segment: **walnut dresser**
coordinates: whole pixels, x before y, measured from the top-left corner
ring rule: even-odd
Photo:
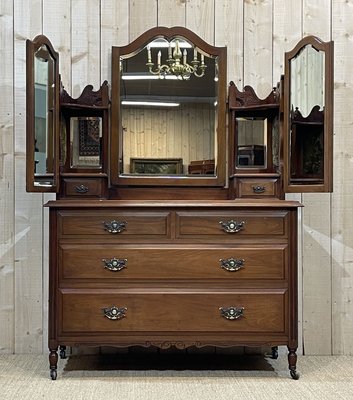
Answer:
[[[66,346],[152,346],[183,349],[192,346],[271,346],[273,359],[278,356],[278,346],[287,346],[290,377],[298,379],[296,351],[298,347],[297,222],[300,202],[285,200],[285,193],[332,192],[332,120],[333,44],[311,36],[302,39],[293,50],[285,54],[285,74],[264,100],[248,85],[240,91],[232,81],[227,85],[227,48],[212,46],[189,30],[181,27],[155,27],[125,46],[111,48],[111,85],[106,80],[96,91],[88,84],[78,98],[71,97],[64,88],[59,75],[59,57],[48,38],[42,35],[27,41],[27,192],[56,192],[56,199],[48,202],[49,216],[49,362],[51,379],[57,379],[58,350],[61,357],[65,357]]]
[[[223,346],[240,345],[287,345],[289,349],[289,362],[295,374],[297,339],[297,203],[277,200],[259,202],[247,200],[209,202],[183,201],[118,201],[76,202],[64,200],[49,203],[51,231],[50,244],[50,334],[51,366],[56,368],[58,346],[95,345],[134,345],[184,348],[193,345],[199,347],[209,345]]]

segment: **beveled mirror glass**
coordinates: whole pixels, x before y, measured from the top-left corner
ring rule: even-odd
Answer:
[[[27,191],[57,191],[56,138],[56,133],[58,121],[58,81],[57,54],[53,49],[48,39],[44,36],[38,36],[32,41],[27,40]]]
[[[112,163],[112,181],[116,183],[124,181],[130,184],[163,184],[172,182],[177,185],[195,184],[195,179],[201,179],[202,185],[220,185],[224,183],[225,135],[225,49],[208,45],[191,32],[183,28],[154,28],[131,44],[122,48],[113,48],[112,122],[112,160],[120,160],[117,164]]]
[[[332,77],[332,42],[324,43],[320,39],[311,36],[303,39],[293,51],[286,54],[286,78],[287,102],[285,107],[287,140],[286,148],[287,164],[286,182],[288,187],[298,187],[298,191],[328,191],[332,189]]]
[[[267,119],[260,117],[236,117],[236,132],[237,136],[236,140],[237,146],[236,168],[266,168],[267,156],[266,158],[267,136],[268,136],[267,129]]]
[[[52,114],[54,105],[53,88],[53,83],[54,61],[50,54],[46,45],[42,45],[34,54],[34,68],[35,86],[34,105],[35,109],[34,113],[35,119],[35,176],[42,176],[46,175],[48,185],[53,185],[53,142],[52,138],[53,126],[53,116]],[[44,184],[36,180],[35,184]]]
[[[102,164],[101,155],[102,151],[101,147],[102,135],[102,117],[89,117],[82,116],[78,117],[70,117],[70,150],[71,157],[70,164],[70,168],[101,168]]]

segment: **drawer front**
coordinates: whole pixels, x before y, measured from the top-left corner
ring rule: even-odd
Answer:
[[[110,211],[104,211],[90,212],[84,210],[80,212],[76,211],[60,211],[58,214],[59,227],[62,235],[103,235],[113,237],[121,237],[133,235],[137,237],[163,237],[170,236],[170,216],[169,212],[151,212],[147,213],[130,211],[126,212]]]
[[[237,178],[237,188],[238,198],[250,198],[265,197],[263,198],[270,197],[277,197],[278,195],[277,184],[278,186],[278,179],[267,179]]]
[[[83,291],[63,290],[61,294],[62,309],[61,334],[75,333],[90,334],[98,333],[103,334],[134,332],[200,332],[283,333],[287,331],[286,321],[287,295],[285,290],[278,289],[273,291],[233,292],[217,293],[213,292],[195,293],[153,293],[145,294],[128,292]]]
[[[254,210],[255,211],[231,212],[177,212],[177,234],[179,238],[193,236],[198,237],[211,236],[215,238],[219,237],[222,241],[227,239],[241,236],[256,235],[262,235],[267,237],[272,235],[276,237],[283,236],[288,237],[288,212],[284,211],[263,212]]]
[[[165,246],[158,248],[143,246],[136,248],[125,246],[99,245],[61,244],[59,247],[60,279],[100,279],[105,280],[148,279],[216,279],[232,280],[253,279],[285,279],[286,275],[288,254],[287,245],[256,246],[248,247],[217,247],[169,248]]]
[[[68,197],[92,197],[97,198],[102,197],[103,189],[103,181],[100,179],[90,179],[64,179],[64,195]]]

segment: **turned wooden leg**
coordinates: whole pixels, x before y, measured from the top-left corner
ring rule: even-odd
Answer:
[[[57,376],[57,364],[58,360],[57,347],[54,349],[49,349],[50,351],[49,357],[50,371],[50,375],[52,380],[56,380]]]
[[[272,354],[272,359],[277,359],[278,357],[278,346],[275,346],[271,348]]]
[[[60,352],[60,358],[62,359],[66,359],[66,346],[59,346]]]
[[[299,374],[296,370],[297,359],[297,355],[296,352],[297,348],[292,348],[288,347],[288,352],[289,350],[288,356],[288,360],[290,373],[291,377],[295,380],[298,380],[300,375]]]

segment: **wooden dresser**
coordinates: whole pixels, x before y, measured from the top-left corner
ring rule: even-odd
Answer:
[[[49,341],[52,371],[56,371],[58,346],[101,345],[125,346],[132,345],[185,348],[189,346],[288,345],[291,374],[296,374],[297,322],[297,203],[277,200],[259,202],[247,200],[205,202],[195,201],[85,201],[77,202],[62,200],[49,203],[51,231],[50,242],[50,316]]]
[[[332,192],[332,130],[333,44],[311,36],[302,39],[292,51],[285,54],[285,74],[265,98],[259,98],[254,89],[247,85],[240,91],[232,81],[227,85],[227,48],[212,46],[190,30],[180,27],[154,27],[125,46],[111,48],[111,86],[106,80],[97,91],[87,84],[78,98],[72,98],[63,87],[59,74],[59,56],[46,36],[39,35],[33,41],[27,40],[27,129],[26,190],[34,192],[54,192],[58,196],[47,204],[50,214],[49,305],[49,358],[51,379],[57,379],[58,348],[64,358],[66,346],[149,346],[186,348],[190,346],[272,346],[272,357],[277,358],[279,345],[287,345],[289,371],[293,379],[300,378],[296,369],[298,340],[297,271],[297,222],[298,202],[284,200],[287,192]]]

